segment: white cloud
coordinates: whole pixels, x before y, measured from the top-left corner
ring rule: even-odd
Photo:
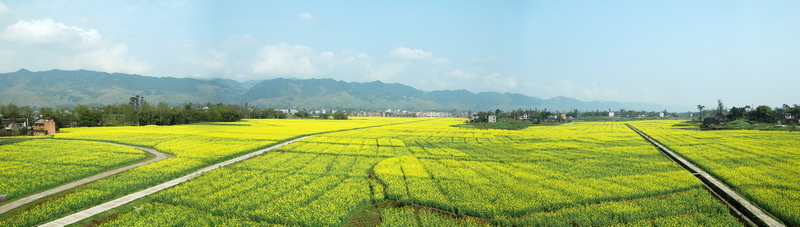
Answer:
[[[535,96],[544,98],[558,96],[564,96],[588,101],[599,100],[623,100],[624,97],[618,88],[614,86],[610,86],[594,82],[586,83],[575,83],[569,80],[561,80],[556,82],[545,84],[541,84],[530,82],[522,83],[526,90],[534,91],[536,92],[528,94]],[[636,91],[641,95],[648,100],[653,96],[653,92],[642,92]]]
[[[488,86],[502,92],[508,92],[513,91],[517,88],[518,84],[517,80],[513,77],[505,76],[500,73],[493,73],[482,77],[484,83]]]
[[[441,66],[442,65],[448,65],[452,63],[449,59],[445,58],[438,57],[434,57],[433,53],[425,51],[421,49],[415,49],[404,47],[398,47],[393,49],[389,52],[390,56],[400,59],[414,60],[425,61]]]
[[[20,20],[2,30],[0,34],[0,49],[4,49],[6,53],[13,53],[13,59],[0,62],[0,69],[9,70],[15,70],[21,68],[26,68],[34,70],[63,69],[81,69],[143,74],[149,71],[150,65],[130,56],[127,44],[107,42],[97,30],[65,25],[48,18],[46,19]]]
[[[290,45],[283,43],[275,46],[265,46],[260,49],[257,58],[251,67],[253,73],[270,76],[286,76],[290,77],[297,76],[311,76],[319,72],[313,61],[314,55],[313,51],[310,47],[298,45]]]
[[[475,73],[469,72],[468,72],[465,70],[460,69],[456,69],[447,73],[446,75],[454,77],[457,79],[465,80],[469,80],[473,79],[477,77]]]
[[[205,71],[204,74],[217,77],[227,75],[231,73],[230,65],[229,60],[229,56],[223,52],[215,49],[212,49],[210,54],[207,58],[203,59],[200,63],[202,67]]]
[[[315,52],[311,47],[299,45],[283,44],[262,46],[251,66],[251,73],[256,74],[256,78],[289,77],[301,78],[322,77],[331,77],[351,81],[380,80],[390,80],[407,69],[408,63],[394,62],[376,63],[370,55],[350,50],[343,50],[337,53],[330,51]]]
[[[406,65],[402,64],[392,63],[394,64],[387,64],[371,68],[369,75],[370,79],[375,80],[379,80],[386,81],[391,79],[406,69]]]
[[[253,37],[249,35],[233,35],[228,38],[223,42],[222,49],[229,50],[251,49],[260,47],[262,44],[258,40]]]
[[[413,49],[405,47],[398,47],[390,51],[390,55],[395,57],[407,59],[422,60],[429,59],[433,58],[433,54],[420,49]]]
[[[6,15],[10,11],[6,5],[1,2],[0,3],[0,17],[2,17]]]
[[[121,72],[142,74],[147,72],[151,66],[132,57],[128,56],[128,47],[124,44],[116,44],[116,45],[104,48],[100,48],[87,51],[76,54],[71,60],[67,61],[67,65],[71,66],[75,68],[104,71],[107,72]]]
[[[305,12],[298,15],[297,18],[303,20],[310,21],[314,20],[314,16],[310,13],[309,12]]]
[[[81,28],[66,25],[62,23],[56,22],[48,18],[41,20],[21,20],[5,29],[0,37],[6,41],[34,44],[49,44],[62,45],[68,47],[88,47],[102,43],[102,37],[99,32],[93,29],[86,30]]]
[[[433,60],[433,63],[441,65],[446,65],[451,64],[451,61],[449,59],[445,58],[437,58]]]
[[[472,58],[473,62],[477,62],[481,63],[486,62],[493,62],[498,60],[496,56],[492,55],[488,55],[490,56],[482,57],[474,57]]]

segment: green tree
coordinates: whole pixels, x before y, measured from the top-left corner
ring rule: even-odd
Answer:
[[[697,105],[697,109],[699,110],[698,116],[699,114],[699,119],[703,119],[702,118],[703,109],[705,109],[705,106],[703,105]]]
[[[726,117],[730,120],[736,120],[741,119],[745,117],[746,109],[743,107],[739,108],[735,107],[731,107]]]
[[[77,120],[79,126],[87,127],[100,126],[102,118],[102,114],[98,111],[88,106],[84,105],[78,105],[75,109],[75,113],[78,115]]]
[[[721,99],[719,99],[718,102],[718,106],[716,110],[717,110],[716,116],[719,120],[724,121],[725,115],[724,110],[725,112],[725,108],[723,103]]]
[[[763,105],[759,106],[754,110],[748,113],[748,119],[751,120],[766,123],[773,123],[775,119],[774,120],[774,115],[775,117],[773,110],[768,106]]]
[[[304,111],[299,111],[296,113],[294,115],[299,118],[309,118],[310,116],[310,115],[307,111],[303,110]]]
[[[345,111],[338,111],[333,114],[333,118],[336,120],[347,120],[348,118],[348,116],[343,112]]]

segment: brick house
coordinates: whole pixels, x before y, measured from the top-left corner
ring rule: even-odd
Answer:
[[[50,135],[56,133],[56,126],[55,121],[51,118],[42,118],[37,120],[36,120],[33,125],[33,134],[36,136],[46,135]]]

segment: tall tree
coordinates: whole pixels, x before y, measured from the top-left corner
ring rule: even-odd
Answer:
[[[703,105],[697,105],[697,109],[699,110],[699,119],[703,119],[702,118],[703,109],[705,109],[705,106]]]

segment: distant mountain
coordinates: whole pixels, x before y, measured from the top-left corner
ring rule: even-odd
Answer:
[[[406,85],[376,81],[363,83],[338,81],[331,79],[277,79],[242,82],[226,79],[203,80],[188,78],[158,77],[79,70],[74,71],[56,70],[33,72],[23,69],[16,72],[0,74],[0,103],[42,107],[56,107],[80,104],[96,105],[126,103],[130,96],[140,95],[152,103],[163,102],[175,105],[189,102],[200,103],[220,103],[248,104],[261,107],[317,109],[322,108],[345,108],[375,110],[392,109],[419,110],[455,110],[532,109],[568,110],[573,109],[588,110],[625,109],[648,110],[663,110],[666,106],[639,103],[594,101],[587,102],[565,97],[542,99],[519,94],[490,92],[473,93],[465,90],[422,91]]]

